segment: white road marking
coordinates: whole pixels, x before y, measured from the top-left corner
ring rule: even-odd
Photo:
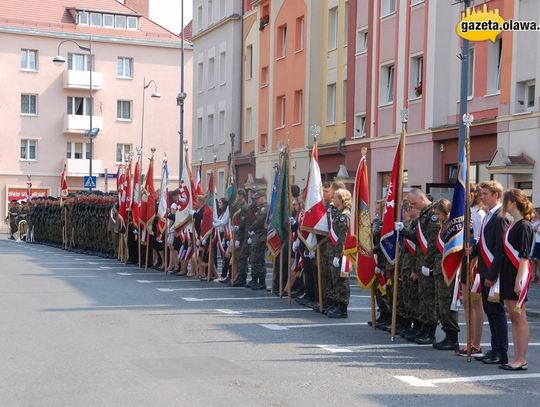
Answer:
[[[55,268],[51,268],[47,269],[50,271],[65,270],[73,271],[82,270],[87,270],[100,271],[100,269],[95,267],[65,267],[61,268],[57,267],[53,267]]]
[[[185,301],[192,302],[213,301],[225,301],[246,300],[272,300],[281,299],[278,297],[236,297],[214,298],[205,298],[185,297],[180,298]]]
[[[358,345],[349,345],[351,346],[343,345],[317,345],[317,346],[334,353],[341,353],[358,352],[366,350],[377,350],[375,349],[388,350],[398,348],[421,348],[427,346],[413,343],[400,343],[398,344],[390,343],[387,344]],[[529,346],[540,346],[540,343],[530,343]],[[481,346],[490,346],[490,343],[482,343]],[[514,343],[509,343],[509,346],[514,346]],[[326,348],[330,346],[332,350]]]
[[[371,296],[363,295],[357,295],[351,294],[350,297],[363,298],[371,298]]]
[[[236,288],[230,287],[195,287],[191,288],[178,288],[174,289],[168,288],[156,288],[158,291],[163,292],[187,291],[202,290],[218,290],[235,289],[236,291]]]
[[[267,324],[259,324],[263,327],[272,330],[285,330],[301,328],[313,328],[324,327],[347,326],[367,326],[367,322],[363,322],[359,323],[335,323],[315,324],[311,324],[289,325]]]
[[[157,275],[157,273],[155,272],[117,272],[116,274],[123,276],[138,275]]]
[[[283,312],[310,311],[314,311],[310,308],[303,307],[301,308],[297,308],[275,309],[263,309],[241,310],[216,310],[228,314],[250,314],[254,313],[254,314],[277,313]],[[362,307],[352,307],[347,310],[350,311],[358,311],[369,310],[372,308]]]
[[[53,275],[53,277],[62,278],[98,278],[98,276],[83,276],[61,275]]]
[[[443,384],[463,383],[474,382],[478,382],[502,380],[517,379],[529,379],[540,378],[540,373],[534,373],[529,374],[525,373],[521,373],[519,374],[509,374],[463,377],[448,378],[434,379],[421,379],[414,376],[394,376],[395,378],[408,384],[414,387],[439,387],[436,385]]]
[[[143,284],[162,283],[177,283],[194,282],[194,280],[136,280],[136,282]]]

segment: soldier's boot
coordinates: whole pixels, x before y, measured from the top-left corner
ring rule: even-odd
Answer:
[[[453,351],[459,350],[458,336],[458,332],[456,331],[447,331],[444,340],[433,345],[434,348],[440,350],[455,350]]]
[[[343,303],[337,303],[336,306],[330,309],[326,312],[326,315],[330,318],[348,318],[347,308],[347,304]]]
[[[233,287],[242,287],[246,286],[246,283],[245,278],[239,277],[233,282]]]
[[[386,317],[386,315],[385,313],[381,311],[375,322],[377,323],[381,323]],[[368,326],[372,326],[372,322],[371,320],[367,322]]]
[[[384,317],[381,321],[376,324],[376,328],[381,330],[386,331],[387,330],[390,325],[391,327],[392,318],[391,313],[386,313],[385,312]]]
[[[400,335],[404,332],[411,327],[411,323],[412,321],[410,319],[399,316],[398,317],[398,321],[396,327],[396,335]]]
[[[404,338],[412,334],[416,334],[420,325],[420,322],[414,318],[410,319],[411,325],[408,329],[400,333],[400,336]]]
[[[428,325],[428,327],[424,336],[416,340],[416,343],[422,345],[427,345],[432,344],[435,340],[435,334],[437,326],[437,324],[435,323],[426,324]]]
[[[257,277],[254,276],[252,272],[251,275],[251,280],[247,283],[245,285],[246,288],[250,288],[255,284],[257,283]]]
[[[257,283],[251,286],[252,290],[266,290],[266,283],[264,274],[261,275],[257,277]]]
[[[413,331],[409,334],[405,336],[405,339],[410,342],[415,342],[417,338],[421,337],[425,335],[425,330],[427,329],[427,325],[422,322],[418,320],[417,320]]]

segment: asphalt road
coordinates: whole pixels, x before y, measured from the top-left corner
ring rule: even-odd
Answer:
[[[354,285],[348,320],[333,320],[268,293],[169,276],[155,271],[145,271],[110,260],[77,254],[50,247],[0,240],[0,406],[235,406],[486,406],[540,406],[540,320],[532,320],[528,371],[511,375],[495,367],[457,357],[453,354],[407,343],[400,338],[391,344],[388,334],[368,328],[365,323],[369,318],[369,295]],[[482,342],[490,342],[487,326]]]

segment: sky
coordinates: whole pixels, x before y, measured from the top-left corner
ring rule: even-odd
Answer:
[[[181,8],[181,0],[150,0],[150,18],[157,23],[178,35],[181,31],[181,24],[180,20]],[[184,26],[187,25],[192,18],[192,12],[193,0],[183,0],[184,6]]]

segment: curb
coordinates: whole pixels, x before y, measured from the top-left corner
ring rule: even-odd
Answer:
[[[535,310],[528,310],[526,311],[527,317],[534,318],[540,318],[540,310],[539,310],[533,309]]]

